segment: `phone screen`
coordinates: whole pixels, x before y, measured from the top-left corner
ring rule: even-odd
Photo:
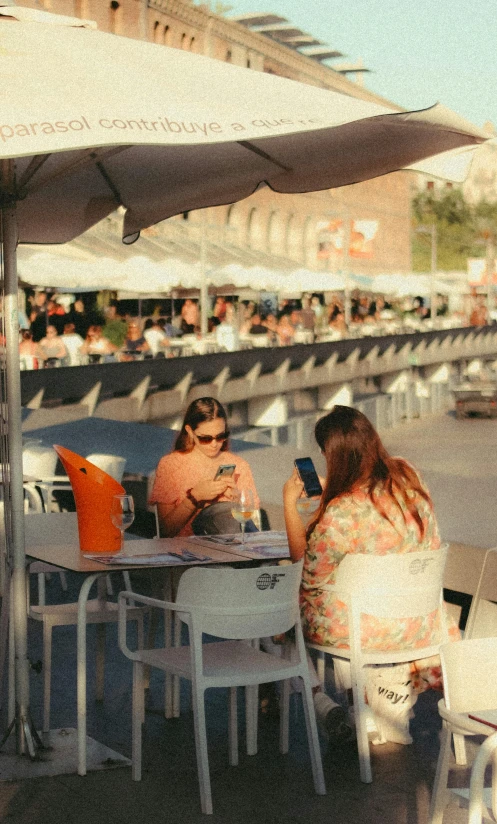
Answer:
[[[235,465],[220,465],[217,470],[214,480],[216,480],[222,477],[231,477],[236,469]]]
[[[311,458],[307,457],[305,458],[295,459],[295,466],[304,485],[304,489],[307,496],[311,497],[323,494],[322,493],[322,487],[318,476]]]

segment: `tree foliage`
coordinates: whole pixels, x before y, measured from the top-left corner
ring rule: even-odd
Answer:
[[[497,236],[497,204],[482,200],[473,205],[466,201],[461,189],[448,188],[440,192],[432,189],[418,193],[412,203],[413,228],[412,253],[413,271],[430,271],[431,261],[431,234],[421,233],[418,229],[429,228],[435,223],[437,239],[437,269],[441,271],[466,270],[468,257],[486,257],[490,245],[494,249]]]

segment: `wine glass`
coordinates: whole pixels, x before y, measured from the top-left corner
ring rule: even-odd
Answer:
[[[124,544],[124,531],[134,522],[134,501],[132,496],[127,494],[118,494],[113,496],[111,507],[111,522],[121,531],[121,539],[120,550],[122,551]]]
[[[245,529],[247,521],[253,517],[255,509],[254,493],[252,489],[242,488],[234,488],[231,512],[233,517],[240,523],[242,532],[242,545],[245,541]]]

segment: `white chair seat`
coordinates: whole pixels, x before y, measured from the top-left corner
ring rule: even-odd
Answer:
[[[292,662],[250,647],[244,643],[236,641],[212,642],[204,646],[203,661],[203,676],[207,679],[221,679],[232,686],[244,686],[260,683],[260,673],[265,672],[268,681],[279,681],[290,677],[287,673],[295,667]],[[142,651],[141,658],[144,664],[163,669],[167,668],[171,673],[191,680],[193,675],[190,650],[189,646],[177,647]]]

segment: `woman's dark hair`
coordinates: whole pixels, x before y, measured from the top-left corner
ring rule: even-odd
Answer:
[[[414,469],[403,459],[391,457],[385,448],[378,434],[366,416],[357,410],[350,407],[337,405],[332,411],[317,422],[315,428],[315,438],[326,459],[327,467],[327,478],[319,509],[307,529],[308,537],[324,513],[329,502],[350,491],[358,483],[366,486],[370,499],[382,516],[389,520],[387,515],[377,500],[377,490],[379,486],[391,497],[405,519],[404,511],[399,501],[399,496],[417,524],[422,538],[424,531],[422,519],[408,492],[415,491],[428,502],[432,502],[429,495],[423,488]]]
[[[174,450],[180,452],[187,453],[193,450],[195,443],[186,429],[187,424],[194,432],[201,422],[219,419],[225,420],[227,429],[227,415],[222,405],[214,397],[206,397],[195,400],[191,403],[186,411],[181,429],[176,440]],[[222,443],[221,451],[227,451],[229,444],[228,439]]]

